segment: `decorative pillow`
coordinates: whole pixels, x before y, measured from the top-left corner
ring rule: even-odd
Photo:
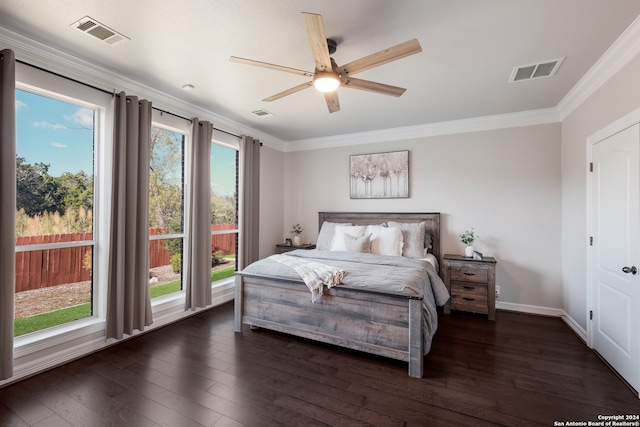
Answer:
[[[330,251],[345,251],[345,239],[344,235],[347,234],[356,238],[363,237],[365,233],[365,226],[354,226],[336,225]]]
[[[328,251],[331,250],[331,247],[334,235],[335,227],[338,225],[351,226],[351,223],[336,223],[324,221],[320,230],[316,244],[316,249]]]
[[[402,233],[404,244],[402,252],[402,256],[413,258],[423,258],[426,252],[425,249],[425,234],[426,224],[425,222],[415,223],[403,223],[388,221],[388,227],[400,229]]]
[[[345,251],[349,252],[370,253],[370,244],[371,234],[366,234],[361,237],[356,237],[346,233],[343,235],[344,239],[344,243]]]
[[[380,255],[401,256],[402,254],[403,242],[402,231],[398,228],[392,228],[380,226],[367,226],[367,233],[371,233],[371,253],[374,254]]]

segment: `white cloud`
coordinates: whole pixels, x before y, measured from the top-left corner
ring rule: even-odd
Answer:
[[[67,146],[66,144],[62,143],[55,142],[51,142],[50,145],[57,148],[66,148]]]
[[[15,104],[16,112],[18,112],[22,110],[28,109],[28,108],[27,104],[22,101],[18,100],[17,99]]]
[[[71,118],[74,122],[74,123],[78,124],[83,127],[88,128],[92,128],[94,121],[94,111],[89,109],[84,108],[80,108],[75,112]]]
[[[64,130],[68,129],[65,125],[61,124],[52,124],[46,121],[42,121],[40,122],[34,122],[33,125],[35,127],[40,127],[49,129],[60,130]]]

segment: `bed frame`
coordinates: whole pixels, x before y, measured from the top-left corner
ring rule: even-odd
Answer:
[[[422,378],[423,372],[424,346],[422,332],[422,296],[369,290],[342,285],[326,290],[316,303],[310,303],[309,291],[303,281],[249,274],[238,271],[235,280],[235,332],[242,333],[242,324],[272,330],[372,354],[408,362],[408,370],[411,377]],[[440,264],[440,213],[361,213],[319,212],[319,229],[324,221],[335,222],[349,222],[355,225],[376,224],[389,221],[404,222],[427,222],[427,232],[433,236],[432,251]]]

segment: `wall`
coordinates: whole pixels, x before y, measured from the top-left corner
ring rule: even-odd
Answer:
[[[259,247],[259,256],[263,258],[273,254],[274,244],[283,241],[282,219],[284,214],[284,193],[283,189],[284,177],[284,153],[264,145],[261,147],[260,166],[260,224]]]
[[[442,213],[442,244],[444,253],[462,253],[463,247],[457,236],[473,226],[480,237],[476,249],[498,260],[497,283],[501,290],[501,307],[558,315],[563,307],[560,258],[561,238],[560,124],[542,125],[450,135],[381,143],[285,153],[283,234],[277,237],[272,244],[284,239],[295,222],[304,225],[303,241],[315,241],[318,231],[317,211],[405,211]],[[349,194],[349,155],[399,150],[410,150],[410,199],[351,200]]]
[[[640,107],[640,56],[638,56],[617,73],[562,122],[561,139],[562,197],[562,280],[564,287],[565,313],[585,331],[587,327],[587,225],[586,221],[587,185],[587,137]]]

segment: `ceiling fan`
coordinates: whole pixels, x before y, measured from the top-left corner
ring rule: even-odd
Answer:
[[[322,15],[302,12],[302,17],[315,62],[315,71],[311,72],[273,64],[233,56],[229,59],[234,62],[257,66],[305,76],[312,77],[311,81],[306,82],[264,99],[263,101],[270,102],[313,86],[323,93],[330,113],[337,112],[340,108],[337,90],[339,86],[369,91],[397,97],[403,94],[406,89],[371,81],[353,78],[352,75],[402,58],[422,51],[419,42],[415,39],[397,45],[359,59],[339,67],[330,55],[334,53],[337,45],[335,41],[326,38]]]

